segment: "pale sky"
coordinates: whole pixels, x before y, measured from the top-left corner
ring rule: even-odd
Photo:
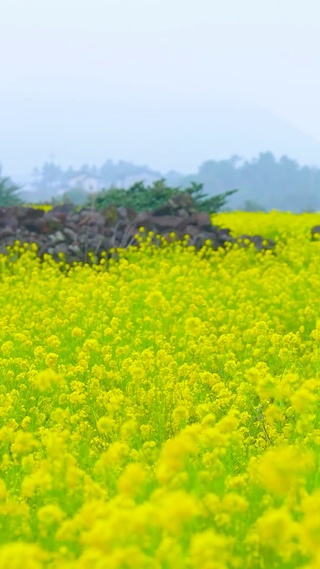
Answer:
[[[53,156],[57,165],[77,167],[84,163],[99,165],[107,159],[131,161],[165,171],[172,169],[191,173],[205,160],[227,158],[236,153],[245,157],[266,150],[285,153],[305,163],[320,163],[320,75],[318,62],[320,53],[320,0],[240,0],[15,0],[2,0],[0,16],[0,156],[4,175],[25,176]]]

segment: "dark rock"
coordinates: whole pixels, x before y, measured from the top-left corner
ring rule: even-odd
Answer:
[[[165,232],[162,236],[165,240],[166,242],[171,243],[175,241],[176,241],[175,236],[174,238],[171,234],[171,232]]]
[[[236,239],[231,236],[230,233],[230,229],[224,228],[222,228],[217,231],[217,237],[219,244],[219,245],[223,245],[225,243],[236,243]]]
[[[62,205],[53,207],[51,211],[47,212],[53,216],[51,217],[56,217],[65,223],[66,219],[70,217],[75,211],[75,208],[73,204],[66,204]]]
[[[72,205],[58,206],[45,214],[42,210],[17,206],[10,208],[0,208],[0,251],[6,252],[6,246],[12,246],[17,239],[22,243],[37,243],[40,259],[46,253],[51,254],[56,261],[60,260],[58,254],[63,252],[67,262],[79,261],[90,262],[90,251],[97,261],[104,250],[109,258],[111,248],[126,248],[131,245],[139,246],[140,241],[136,238],[142,225],[151,235],[151,242],[160,247],[162,242],[182,241],[185,235],[189,235],[188,244],[200,250],[207,240],[214,249],[238,242],[241,247],[253,243],[257,251],[263,251],[274,248],[275,244],[271,239],[264,240],[260,235],[243,235],[237,240],[232,237],[228,228],[221,228],[211,224],[209,213],[196,211],[191,195],[187,193],[175,197],[156,210],[137,213],[130,208],[110,206],[101,212],[86,207],[79,211],[75,211]],[[320,232],[320,226],[316,226],[312,231],[312,236]]]
[[[70,226],[66,227],[65,227],[63,231],[65,236],[66,236],[68,241],[71,243],[73,243],[77,241],[77,232],[73,229],[70,228]]]
[[[176,213],[178,216],[188,220],[190,219],[190,215],[188,211],[186,209],[182,208],[179,208]]]
[[[244,234],[239,237],[237,241],[240,247],[247,247],[251,245],[249,244],[254,244],[257,251],[268,250],[272,250],[275,246],[275,242],[271,239],[266,239],[261,236],[257,235],[250,235]]]
[[[175,213],[175,209],[168,203],[161,206],[153,210],[152,215],[156,217],[158,217],[166,215],[172,215]]]
[[[4,227],[4,228],[0,230],[0,239],[2,239],[6,237],[10,237],[15,235],[15,232],[9,227]]]
[[[91,211],[84,216],[83,216],[78,225],[81,226],[85,225],[97,227],[99,229],[100,229],[104,226],[105,222],[103,215],[98,212],[93,212]]]
[[[63,205],[58,205],[53,207],[48,213],[52,213],[53,216],[56,216],[58,214],[64,214],[69,217],[74,211],[75,210],[75,206],[72,204],[61,204]]]
[[[111,226],[115,225],[119,218],[119,215],[117,209],[115,205],[111,205],[109,206],[100,212],[104,220],[104,222],[107,226]]]
[[[81,255],[81,250],[79,246],[74,244],[75,245],[71,245],[71,243],[68,247],[68,250],[74,254],[74,255],[79,256]]]
[[[108,227],[104,227],[104,228],[101,233],[103,233],[101,234],[107,237],[111,237],[114,233],[114,228]]]
[[[87,245],[88,243],[88,237],[84,232],[83,234],[79,234],[78,237],[78,243],[83,246],[83,245]]]
[[[61,226],[65,224],[67,219],[74,211],[74,205],[72,204],[63,204],[65,205],[56,206],[52,208],[49,212],[45,213],[44,218],[47,222],[51,219],[58,220],[61,222]]]
[[[314,240],[319,239],[320,235],[320,225],[316,225],[318,226],[314,226],[311,230],[311,239]],[[317,238],[316,236],[317,234]]]
[[[192,213],[197,211],[196,210],[195,203],[191,195],[187,192],[183,192],[179,194],[178,194],[170,199],[169,198],[168,204],[173,207],[174,211],[182,208]]]
[[[139,212],[135,219],[135,225],[137,225],[138,229],[141,225],[142,226],[147,222],[153,217],[153,213],[150,211]]]
[[[70,217],[66,222],[66,225],[71,228],[76,229],[77,225],[78,224],[80,220],[80,216],[79,213],[73,213]]]
[[[210,241],[211,245],[214,249],[218,248],[220,245],[219,240],[214,236],[210,233],[204,231],[194,237],[191,242],[190,245],[194,245],[197,249],[201,249],[204,245],[206,241]]]
[[[65,229],[70,229],[75,232],[76,232],[77,228],[77,223],[73,221],[70,220],[72,219],[68,219],[66,222],[64,229],[65,232]]]
[[[159,228],[163,229],[172,228],[173,230],[177,229],[181,229],[182,227],[186,227],[186,223],[184,219],[177,216],[165,215],[161,217],[150,217],[149,221],[155,228]]]
[[[11,214],[16,217],[20,225],[24,225],[26,221],[30,221],[38,219],[44,216],[44,210],[39,209],[35,208],[19,206],[14,206],[12,210]]]
[[[88,228],[88,236],[89,238],[93,238],[93,237],[101,235],[101,233],[98,226],[96,225],[90,225]]]
[[[50,215],[50,211],[43,216],[42,221],[42,225],[41,229],[43,233],[52,233],[58,230],[63,228],[63,221],[57,217]]]
[[[49,238],[52,244],[54,244],[61,243],[66,241],[66,237],[65,236],[61,231],[57,231],[56,233],[49,235]]]
[[[192,223],[195,224],[204,229],[204,230],[209,229],[212,227],[210,216],[207,212],[196,212],[191,215],[189,220],[191,224]]]
[[[65,242],[61,242],[61,243],[56,244],[54,248],[54,251],[57,256],[58,253],[62,253],[65,255],[69,254],[68,253],[68,247],[66,243]]]
[[[191,236],[192,237],[194,237],[200,234],[201,233],[201,229],[199,226],[193,225],[192,226],[191,224],[186,226],[185,234],[187,234]]]
[[[121,219],[117,222],[116,227],[117,230],[126,231],[127,229],[131,224],[128,220],[122,219]]]
[[[117,210],[118,214],[121,219],[132,221],[136,218],[137,214],[135,210],[129,207],[120,206],[122,207],[118,207]]]
[[[97,235],[96,237],[92,238],[89,242],[88,247],[88,251],[91,251],[97,254],[103,250],[106,250],[111,247],[110,242],[111,241],[102,235]]]

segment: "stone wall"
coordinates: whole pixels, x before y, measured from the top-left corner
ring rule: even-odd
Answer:
[[[238,242],[243,246],[253,243],[258,251],[274,248],[274,242],[269,239],[265,240],[260,236],[241,235],[237,240],[231,236],[229,229],[212,225],[209,214],[197,211],[192,198],[189,194],[183,193],[176,196],[164,205],[152,211],[137,212],[131,208],[111,206],[100,212],[87,208],[77,211],[73,205],[56,206],[49,212],[34,208],[18,206],[7,208],[0,208],[0,253],[7,253],[7,246],[18,240],[22,243],[38,243],[38,255],[42,258],[45,253],[50,254],[56,261],[60,260],[58,254],[63,253],[67,262],[82,261],[89,262],[88,252],[94,253],[95,258],[99,259],[102,251],[108,251],[112,248],[125,248],[131,245],[139,246],[139,242],[135,237],[140,227],[144,227],[146,233],[150,231],[154,233],[153,242],[160,245],[159,235],[168,242],[173,241],[171,233],[175,231],[175,240],[181,240],[187,233],[190,237],[189,245],[194,245],[198,251],[206,240],[210,240],[214,249]]]

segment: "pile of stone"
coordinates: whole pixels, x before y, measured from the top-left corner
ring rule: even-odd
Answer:
[[[170,243],[173,239],[171,232],[175,232],[175,240],[182,240],[186,234],[190,236],[189,245],[194,245],[198,251],[208,239],[214,249],[238,243],[242,246],[247,246],[252,242],[258,251],[274,248],[274,242],[269,239],[265,240],[260,236],[241,235],[237,240],[231,236],[229,229],[212,225],[209,214],[197,211],[191,195],[187,193],[181,193],[170,200],[164,205],[152,211],[137,212],[131,208],[110,206],[102,211],[86,208],[77,211],[73,205],[57,206],[47,213],[42,210],[28,207],[16,206],[8,208],[0,208],[0,253],[6,254],[8,245],[12,246],[17,239],[21,243],[36,243],[38,247],[38,255],[42,258],[46,253],[52,256],[56,261],[60,260],[59,254],[63,253],[66,261],[70,263],[77,261],[90,262],[89,252],[94,254],[94,260],[99,260],[102,250],[107,252],[107,258],[111,256],[109,249],[126,248],[130,245],[140,246],[136,236],[142,226],[146,233],[153,231],[153,242],[160,245],[160,236]]]
[[[316,240],[320,239],[320,225],[316,225],[318,226],[314,226],[311,230],[311,238],[312,240]]]

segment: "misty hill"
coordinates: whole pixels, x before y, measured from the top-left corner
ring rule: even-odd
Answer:
[[[86,164],[77,170],[71,167],[65,170],[53,163],[45,163],[41,169],[35,168],[33,172],[32,183],[28,184],[28,188],[20,190],[20,197],[29,202],[49,201],[71,191],[79,190],[83,190],[88,193],[95,193],[104,188],[117,187],[126,189],[136,182],[142,179],[147,183],[151,183],[162,176],[161,172],[152,170],[146,166],[139,166],[126,161],[120,161],[116,164],[111,160],[106,160],[101,167],[91,166]]]
[[[243,161],[239,156],[233,156],[227,160],[218,161],[212,160],[204,162],[199,168],[197,172],[183,179],[184,183],[194,182],[203,184],[203,189],[211,196],[237,187],[238,192],[230,197],[228,201],[228,208],[233,209],[256,210],[267,210],[275,209],[295,212],[320,210],[320,169],[315,167],[301,166],[295,161],[283,155],[278,161],[271,152],[265,152],[250,161]]]
[[[234,101],[221,102],[217,100],[199,104],[185,104],[182,100],[180,109],[175,107],[175,121],[166,123],[164,118],[164,123],[158,137],[157,131],[158,121],[154,115],[152,125],[160,147],[158,163],[164,162],[164,155],[173,156],[178,169],[191,173],[195,170],[194,166],[211,159],[222,160],[229,156],[238,155],[248,160],[262,152],[271,151],[277,159],[285,155],[303,164],[320,166],[320,142],[310,135],[305,133],[268,110],[256,106]],[[174,109],[168,105],[168,115],[172,115]]]
[[[28,189],[33,193],[21,190],[21,198],[30,201],[49,201],[71,191],[79,190],[94,193],[108,187],[128,188],[136,182],[143,181],[148,185],[164,177],[168,185],[184,187],[193,181],[204,184],[204,189],[210,196],[236,188],[240,191],[229,199],[229,208],[254,208],[299,211],[306,209],[319,210],[320,182],[319,178],[320,158],[320,143],[311,136],[303,132],[266,110],[242,103],[214,101],[199,104],[185,100],[180,105],[167,101],[162,108],[150,102],[148,108],[149,122],[145,125],[139,146],[154,163],[167,163],[170,155],[183,171],[190,164],[189,173],[170,170],[166,172],[154,169],[145,164],[139,165],[123,160],[116,162],[107,159],[100,167],[85,164],[77,169],[71,167],[64,169],[53,163],[45,163],[41,169],[35,169]],[[133,144],[133,128],[128,128],[124,147]],[[138,113],[136,119],[129,121],[129,126],[136,126],[135,136],[139,130]],[[258,154],[258,158],[246,158]],[[165,119],[174,116],[174,121]],[[200,164],[197,169],[193,164]]]
[[[171,170],[165,174],[152,170],[146,166],[139,166],[123,161],[115,163],[108,159],[101,167],[84,165],[77,171],[72,168],[65,170],[54,164],[46,163],[41,170],[34,170],[34,192],[21,191],[20,196],[23,200],[31,202],[57,200],[68,198],[77,203],[85,202],[89,195],[111,187],[127,189],[137,182],[143,181],[146,186],[151,186],[156,180],[165,179],[167,186],[185,188],[193,182],[203,185],[203,189],[209,197],[234,189],[239,191],[228,199],[227,207],[231,209],[264,210],[276,209],[297,212],[305,210],[320,210],[320,168],[299,165],[297,161],[283,155],[278,161],[271,152],[265,152],[249,161],[235,155],[226,160],[210,160],[203,162],[195,173],[186,175]]]
[[[17,133],[5,115],[2,126],[3,134],[0,146],[0,159],[7,173],[19,182],[32,182],[27,174],[18,180],[18,175],[28,171],[31,165],[37,163],[38,157],[48,156],[52,148],[65,167],[74,162],[74,157],[78,156],[77,169],[87,161],[100,164],[108,157],[124,157],[132,164],[148,164],[147,168],[164,173],[173,168],[185,175],[195,172],[203,161],[212,159],[221,160],[236,154],[248,160],[262,152],[270,151],[278,158],[285,154],[303,164],[320,166],[320,142],[313,137],[269,111],[254,104],[242,102],[231,96],[223,101],[207,95],[204,88],[200,96],[194,97],[187,91],[181,99],[170,94],[170,99],[163,94],[155,100],[148,98],[130,100],[130,106],[124,104],[127,95],[123,94],[123,108],[121,114],[115,113],[112,101],[96,106],[94,116],[89,103],[81,113],[81,138],[74,135],[80,127],[72,114],[74,124],[63,134],[63,125],[52,116],[42,115],[47,128],[38,130],[33,128],[32,113],[37,111],[38,101],[28,102],[30,106],[23,107],[24,129],[28,134],[28,145],[17,145]]]

